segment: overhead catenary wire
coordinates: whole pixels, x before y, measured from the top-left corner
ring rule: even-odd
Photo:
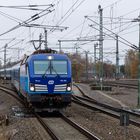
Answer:
[[[133,23],[131,22],[127,22],[125,23],[125,22],[121,25],[121,28],[126,25],[128,26],[122,29],[117,33],[115,34],[117,34],[125,30],[129,27],[129,29],[133,27],[134,26],[129,26]],[[116,29],[120,28],[120,26],[115,26],[117,27],[112,28],[112,30],[116,30]],[[125,24],[127,23],[129,23],[129,25]],[[98,24],[95,24],[92,26],[96,25]],[[91,31],[92,30],[88,31],[91,32]],[[106,25],[105,23],[104,25]],[[87,35],[88,37],[88,34]]]
[[[134,49],[138,49],[132,45],[126,43],[120,40],[118,41],[121,42],[121,43],[130,47]],[[104,32],[102,33],[114,39],[115,40],[117,39],[113,36]],[[90,27],[91,27],[99,31],[101,31],[99,29],[95,28],[95,27],[90,25]]]
[[[14,46],[23,42],[25,40],[23,39],[19,41],[12,45],[7,47],[9,49],[10,49]]]
[[[122,18],[127,20],[132,20],[127,18],[127,19],[126,18]],[[114,2],[114,4],[116,4],[116,2],[119,2],[119,1]],[[114,16],[113,19],[117,19]],[[106,8],[109,7],[110,5],[104,8]],[[120,0],[121,1],[121,0]],[[111,5],[112,5],[112,4]],[[108,17],[107,18],[108,18]]]
[[[120,2],[121,1],[123,0],[118,0],[112,3],[113,4],[108,5],[102,9],[105,9],[111,6]]]
[[[25,39],[23,39],[22,40],[14,44],[14,45],[11,46],[10,47],[16,46],[15,45],[19,44],[20,42],[23,42]],[[48,10],[48,8],[44,10],[44,13],[47,10],[49,11],[46,13],[46,14],[43,14],[40,16],[41,17],[47,14],[47,13],[50,12],[50,10]],[[21,23],[27,23],[28,20],[28,23],[31,22],[32,20],[30,20],[29,19]],[[12,30],[17,29],[17,26],[12,28],[11,30],[8,31],[12,31]],[[38,16],[39,14],[43,13],[43,11],[39,13],[38,13]],[[35,16],[32,16],[30,19],[32,18],[35,18]],[[53,4],[52,6],[54,6]],[[37,14],[36,14],[37,15]],[[9,43],[8,43],[9,44]],[[9,46],[8,46],[9,47]],[[2,48],[1,48],[2,49]]]
[[[77,0],[67,11],[64,15],[63,18],[61,18],[57,23],[57,26],[61,21],[63,19],[64,19],[64,18],[71,10],[77,3],[79,0]]]
[[[106,29],[107,31],[111,32],[112,34],[117,35],[120,39],[124,40],[125,42],[119,40],[121,43],[124,43],[126,45],[126,44],[132,48],[134,49],[138,49],[138,46],[137,46],[133,44],[132,43],[122,37],[111,31],[112,31],[103,26],[104,29]],[[97,25],[101,25],[100,24],[89,18],[88,18],[88,16],[85,16],[85,18],[87,18],[89,20],[97,24]],[[103,34],[110,35],[105,33]],[[125,43],[126,41],[127,43]],[[96,28],[97,29],[97,28]],[[98,29],[99,30],[99,29]],[[112,36],[111,36],[112,37]],[[116,40],[116,39],[115,39]],[[128,44],[127,44],[128,43]]]
[[[115,4],[119,3],[119,2],[123,0],[118,0],[104,7],[102,8],[104,9],[108,9],[106,8],[110,7]],[[94,14],[95,12],[95,14],[99,12],[95,11]],[[100,5],[100,4],[101,3],[97,4]],[[88,13],[88,15],[89,15],[89,14]]]
[[[103,33],[109,36],[109,37],[113,37],[112,36],[106,33]],[[94,29],[99,31],[99,29],[95,28]],[[83,43],[83,45],[88,43],[86,42],[87,43]],[[114,36],[113,39],[116,39]],[[125,43],[125,45],[129,45],[127,44]],[[123,43],[125,42],[120,41]],[[130,22],[129,21],[129,23],[130,23]],[[91,30],[90,29],[90,31],[91,31]],[[92,37],[93,39],[93,36]],[[88,36],[88,38],[89,38],[89,37]],[[89,41],[89,43],[90,43],[90,42]],[[82,45],[82,44],[81,43],[81,45]]]
[[[56,23],[57,26],[61,25],[64,21],[66,21],[67,18],[69,18],[70,15],[74,12],[75,12],[75,11],[85,0],[83,0],[74,8],[75,5],[78,3],[79,0],[78,0],[70,7],[69,10],[64,14],[64,16]],[[53,29],[51,30],[52,32],[55,31]],[[67,14],[69,14],[67,15]],[[72,8],[73,8],[73,9]],[[71,10],[72,9],[72,10]],[[69,13],[70,12],[70,13]]]
[[[28,7],[30,8],[26,7],[28,8],[18,7],[4,7],[7,8],[13,8],[11,9],[15,8],[14,9],[27,10],[38,11],[42,11],[44,9],[34,8]],[[1,7],[1,6],[0,5],[0,7]]]
[[[56,15],[56,11],[58,13],[57,9],[58,9],[59,4],[61,0],[56,0],[53,2],[57,1],[55,4],[55,9],[54,14],[52,20],[53,22],[54,20],[57,16]]]
[[[82,0],[70,13],[67,17],[60,22],[59,25],[61,25],[72,13],[76,11],[75,10],[86,0]]]
[[[17,25],[13,27],[5,32],[0,34],[0,36],[2,36],[20,27],[25,24],[27,24],[38,19],[47,14],[53,11],[54,10],[50,11],[52,10],[49,10],[49,8],[46,8],[46,9],[37,14],[34,15],[30,18],[26,20],[21,23],[20,23]],[[47,13],[43,14],[41,13],[45,13],[43,12],[47,11]],[[41,14],[42,14],[42,15],[41,16]]]
[[[12,38],[9,42],[5,43],[8,45],[16,39],[17,38]],[[1,49],[0,47],[0,51],[1,50],[4,49],[4,45]],[[3,50],[3,51],[4,51],[5,50]]]
[[[131,20],[130,18],[122,18],[122,16],[118,17],[117,18],[113,17],[113,19],[117,19],[121,17],[121,19],[124,19],[124,20]],[[114,4],[118,3],[118,2],[120,2],[121,0],[119,0],[113,3]],[[111,5],[107,6],[108,7],[102,8],[105,9],[105,8],[109,7]],[[103,17],[103,18],[109,18],[109,17]],[[115,26],[115,29],[120,28],[118,27],[116,28]],[[123,22],[125,26],[125,22]],[[127,22],[130,23],[129,21]],[[91,30],[89,32],[90,32]],[[112,5],[112,4],[111,4]],[[96,16],[97,17],[97,16]],[[119,22],[118,23],[119,23]],[[124,29],[123,29],[124,30]]]
[[[112,19],[117,20],[115,19],[119,19],[122,18],[120,19],[125,20],[128,21],[126,20],[131,21],[134,19],[130,18],[123,18],[123,16],[118,16],[120,17],[112,17]],[[93,17],[96,18],[99,18],[99,16],[87,16],[91,18]],[[110,17],[104,16],[103,19],[110,19]]]
[[[40,5],[30,4],[28,5],[18,5],[12,6],[8,6],[4,5],[6,6],[2,5],[4,6],[1,5],[0,7],[4,7],[5,8],[6,7],[7,8],[11,7],[9,8],[22,7],[41,7],[46,6],[44,7],[49,6],[50,8],[51,4],[46,4]]]
[[[138,32],[138,30],[133,30],[135,31],[131,31],[123,34],[121,35],[126,35],[131,33]]]
[[[20,19],[12,16],[1,11],[0,10],[0,15],[1,15],[8,18],[9,19],[10,19],[18,23],[21,22],[22,22],[24,21]]]
[[[23,40],[22,38],[23,41],[22,42],[26,40],[30,35],[26,36]],[[55,2],[56,1],[58,0],[54,0],[52,3],[52,5],[56,5]],[[12,45],[12,47],[18,44],[14,43],[16,44]],[[41,25],[44,21],[44,18],[43,21],[42,20]],[[27,46],[28,47],[26,44],[25,48]],[[27,42],[29,42],[28,40]],[[35,33],[35,30],[34,31]],[[19,43],[20,43],[20,42],[19,41]]]
[[[119,19],[120,18],[124,20],[130,20],[131,23],[132,19],[133,18],[124,18],[124,16],[128,15],[135,12],[140,10],[140,8],[138,8],[136,9],[131,11],[127,13],[117,17],[113,17],[112,19]],[[112,4],[108,6],[103,8],[104,9],[110,7]],[[90,17],[97,17],[98,19],[98,16],[87,16]],[[119,32],[117,33],[119,33],[125,30],[123,29]],[[105,18],[110,18],[108,17],[102,17]],[[129,28],[129,29],[133,27],[134,26],[130,27]],[[114,28],[117,29],[119,27],[115,28],[117,27]],[[128,27],[125,28],[125,29],[126,30]],[[133,46],[138,47],[136,45]],[[120,1],[121,1],[122,0],[120,0]],[[119,2],[119,1],[118,0],[118,2]],[[115,3],[114,2],[114,4],[115,4]],[[131,33],[131,32],[130,31],[130,33]],[[133,44],[132,43],[132,45],[133,45]]]
[[[91,32],[91,31],[92,30],[88,31]],[[131,19],[126,19],[129,20]],[[128,23],[129,23],[129,22],[128,21]],[[63,37],[64,37],[64,36],[63,35]],[[62,38],[62,37],[61,36],[61,38]]]
[[[63,39],[65,37],[75,30],[79,28],[83,25],[83,22],[79,24],[68,32],[69,33],[64,34],[59,40]]]

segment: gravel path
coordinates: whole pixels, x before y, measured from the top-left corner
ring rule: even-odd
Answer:
[[[140,129],[131,125],[130,124],[127,128],[127,136],[125,139],[125,131],[124,127],[120,126],[120,121],[99,112],[92,111],[80,106],[73,103],[71,107],[72,108],[67,109],[67,115],[68,115],[77,122],[83,126],[90,131],[94,133],[103,140],[125,140],[123,139],[132,140],[140,140],[139,136],[140,130]],[[113,87],[113,91],[109,92],[103,92],[90,90],[90,87],[86,84],[79,84],[82,90],[91,97],[95,99],[100,102],[110,104],[116,107],[119,107],[128,106],[131,108],[137,107],[136,106],[137,91],[135,90],[130,90],[132,89],[127,90],[124,88],[119,89],[119,91],[118,93],[118,89],[114,88]],[[73,91],[74,89],[74,94],[76,94],[80,96],[80,93],[74,86]]]
[[[0,115],[7,114],[9,117],[9,122],[10,122],[8,126],[5,126],[3,123],[0,128],[0,140],[9,140],[7,139],[14,140],[51,140],[51,138],[45,132],[36,119],[32,117],[15,117],[11,108],[14,106],[18,106],[21,107],[23,106],[10,96],[9,96],[0,90]],[[91,132],[95,134],[103,140],[125,140],[125,133],[124,129],[120,124],[119,120],[113,118],[99,112],[90,110],[75,104],[76,103],[72,103],[71,107],[68,107],[65,112],[67,116],[68,116],[73,120],[90,131]],[[131,92],[130,88],[127,92],[127,90],[122,88],[118,91],[114,88],[112,92],[109,92],[101,93],[97,91],[91,91],[88,85],[82,84],[80,84],[80,86],[87,94],[87,90],[89,95],[90,96],[99,101],[105,103],[110,104],[114,106],[121,107],[124,105],[128,106],[132,108],[136,107],[137,99],[137,91],[132,90]],[[127,129],[127,140],[140,140],[139,136],[140,132],[140,129],[131,125],[129,125]],[[80,95],[79,91],[75,88],[73,88],[75,94]],[[110,98],[113,98],[117,100],[113,100]]]
[[[90,110],[80,106],[74,103],[71,104],[73,105],[69,108],[67,108],[66,112],[65,112],[67,116],[68,116],[73,120],[78,123],[85,128],[94,134],[102,140],[125,140],[125,131],[124,127],[120,126],[120,121],[111,117],[108,116],[99,112],[93,111]],[[127,140],[140,140],[139,135],[140,133],[140,129],[131,125],[129,125],[127,129]]]
[[[96,90],[91,90],[88,84],[79,84],[79,85],[84,92],[91,97],[98,101],[103,103],[110,104],[117,107],[123,107],[136,108],[137,106],[138,91],[134,89],[120,88],[119,89],[115,87],[112,88],[112,91],[102,91],[104,92]]]
[[[15,99],[9,95],[2,91],[0,91],[0,116],[7,115],[8,115],[9,121],[9,125],[7,126],[6,127],[4,123],[0,123],[1,127],[0,128],[0,140],[46,140],[47,137],[47,140],[51,140],[49,135],[47,135],[43,128],[40,125],[36,119],[32,117],[19,117],[15,116],[14,112],[13,111],[13,106],[15,109],[15,107],[19,108],[23,108],[23,106]],[[9,84],[8,87],[9,88],[10,88]],[[3,122],[3,120],[0,121],[1,122]]]

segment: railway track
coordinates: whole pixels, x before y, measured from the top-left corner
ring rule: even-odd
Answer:
[[[40,121],[43,126],[48,132],[54,140],[72,139],[87,140],[85,139],[90,140],[88,139],[93,140],[100,140],[99,138],[88,131],[82,127],[80,126],[75,122],[71,120],[63,114],[60,114],[60,117],[54,117],[50,118],[46,117],[44,118],[43,116],[43,118],[38,115],[36,116],[39,121]]]
[[[120,114],[122,113],[126,113],[130,115],[130,119],[129,120],[130,124],[134,125],[138,127],[140,127],[140,113],[136,112],[135,112],[131,110],[120,108],[116,108],[112,106],[105,104],[100,103],[86,95],[81,89],[78,85],[73,85],[77,87],[83,96],[83,97],[73,95],[73,102],[88,108],[94,110],[96,110],[108,115],[113,117],[117,119],[120,119]]]
[[[79,125],[75,122],[71,120],[63,114],[62,113],[58,119],[58,117],[56,118],[53,117],[53,118],[42,117],[35,112],[32,112],[33,114],[37,119],[43,127],[51,137],[54,140],[59,140],[66,139],[65,134],[68,137],[68,136],[71,137],[76,136],[74,137],[79,136],[76,139],[79,139],[82,140],[80,139],[87,140],[85,139],[89,140],[87,139],[94,140],[101,140],[96,136]],[[0,86],[0,90],[2,90],[8,94],[13,97],[21,103],[21,104],[25,105],[25,102],[23,100],[19,98],[15,92],[10,89],[5,88],[7,87]],[[60,128],[62,128],[62,125],[63,124],[64,129],[65,127],[63,134],[61,133]],[[58,126],[57,132],[56,130],[54,126],[55,126],[58,125],[57,128]],[[70,129],[68,130],[70,131],[67,131],[65,129]],[[53,122],[53,127],[52,124],[50,122]],[[74,139],[76,138],[69,138],[70,139]],[[64,133],[65,132],[67,132],[67,134]]]
[[[112,86],[116,86],[117,88],[117,86],[122,87],[134,89],[138,89],[138,85],[136,81],[135,82],[129,81],[130,82],[126,81],[127,82],[123,81],[106,81],[108,82],[104,82],[104,85]]]
[[[5,92],[9,95],[16,99],[18,101],[22,104],[24,105],[25,103],[18,95],[17,93],[16,95],[16,91],[11,89],[4,86],[1,86],[0,84],[0,90],[4,91]]]

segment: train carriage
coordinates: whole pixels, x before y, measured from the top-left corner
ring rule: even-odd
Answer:
[[[41,110],[45,110],[49,109],[56,110],[64,108],[68,106],[71,102],[71,96],[72,90],[71,81],[72,83],[71,76],[71,63],[69,59],[65,54],[47,53],[36,53],[29,56],[30,57],[25,57],[21,63],[11,68],[12,74],[11,72],[12,82],[20,94],[26,99],[28,103],[30,103],[37,108]]]

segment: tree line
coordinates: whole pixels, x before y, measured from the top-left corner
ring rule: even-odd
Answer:
[[[80,54],[76,53],[71,53],[73,54],[67,54],[71,60],[72,66],[72,75],[74,80],[76,81],[80,81],[87,78],[87,76],[89,80],[92,80],[96,78],[98,79],[100,75],[100,61],[96,61],[96,64],[93,62],[91,57],[88,58],[88,62],[86,59],[86,57]],[[138,51],[130,49],[130,51],[129,49],[125,55],[125,57],[124,64],[120,66],[120,70],[119,77],[122,78],[137,78],[138,76],[138,66],[139,60],[138,55]],[[104,79],[108,79],[115,78],[116,76],[116,65],[111,63],[112,62],[103,62],[103,77]],[[20,61],[14,62],[8,61],[6,64],[6,68],[10,67],[18,63]],[[0,68],[4,68],[4,64],[3,66],[0,60]],[[88,73],[88,77],[87,75]]]

